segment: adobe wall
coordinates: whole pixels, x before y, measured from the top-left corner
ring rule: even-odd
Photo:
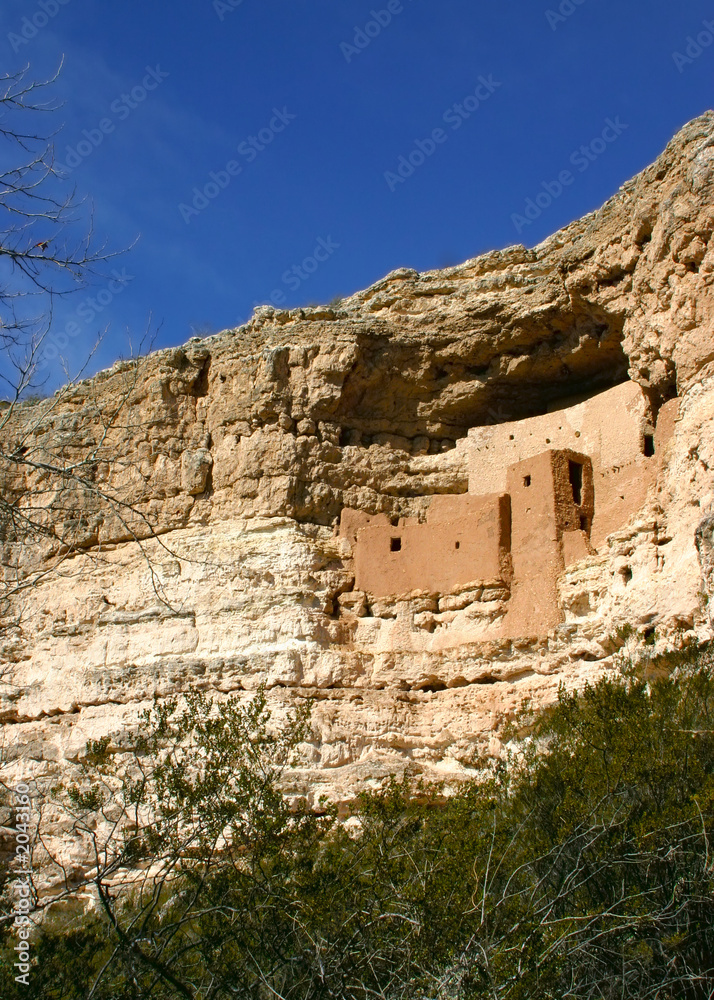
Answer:
[[[416,590],[443,594],[472,582],[506,582],[511,524],[509,499],[503,495],[471,496],[435,496],[428,513],[426,524],[413,519],[403,519],[393,526],[383,514],[365,524],[359,512],[344,510],[341,518],[340,535],[359,541],[354,546],[355,570],[355,589],[377,597],[407,594]]]
[[[340,537],[347,539],[354,548],[360,530],[370,526],[389,526],[391,522],[389,517],[385,514],[370,515],[360,510],[351,508],[343,508],[340,516],[339,529],[338,533]]]
[[[511,498],[512,520],[511,550],[513,566],[513,587],[503,627],[503,635],[509,637],[545,634],[564,619],[558,600],[557,581],[565,566],[564,535],[568,538],[566,545],[569,559],[578,546],[587,553],[589,546],[588,538],[594,510],[594,488],[592,464],[588,456],[569,449],[559,451],[549,450],[514,464],[507,471],[507,488]],[[572,465],[581,471],[576,483],[570,471]]]
[[[571,449],[589,455],[595,469],[623,466],[634,461],[643,454],[645,428],[648,404],[642,388],[635,382],[625,382],[577,404],[556,411],[525,419],[469,429],[467,447],[470,493],[498,492],[507,490],[507,469],[512,465],[551,449]]]
[[[647,491],[654,481],[658,466],[658,456],[672,432],[678,401],[673,400],[661,407],[654,436],[654,456],[646,456],[646,437],[652,430],[648,423],[648,401],[640,386],[633,382],[626,382],[577,404],[539,416],[491,426],[474,428],[469,431],[466,446],[470,494],[508,490],[508,467],[537,455],[548,449],[571,449],[589,456],[593,465],[595,508],[590,533],[591,542],[597,548],[610,533],[622,527],[644,504]]]

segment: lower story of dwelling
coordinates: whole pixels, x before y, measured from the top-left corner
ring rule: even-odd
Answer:
[[[507,494],[494,494],[481,497],[463,496],[438,496],[433,499],[425,524],[409,517],[392,524],[386,515],[371,516],[346,508],[341,519],[341,534],[352,542],[355,565],[355,585],[357,589],[380,597],[409,593],[416,590],[447,593],[474,580],[507,581],[510,576],[507,557],[510,550],[511,518],[510,499]]]

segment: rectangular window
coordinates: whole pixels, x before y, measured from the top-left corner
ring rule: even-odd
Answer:
[[[390,543],[390,550],[393,552],[397,552],[401,551],[402,545],[402,539],[399,537],[392,537]]]
[[[526,475],[523,479],[523,483],[524,487],[530,487],[531,485],[531,477],[530,475]]]
[[[583,467],[582,464],[573,461],[569,461],[569,480],[571,485],[573,498],[575,504],[580,505],[582,501]]]

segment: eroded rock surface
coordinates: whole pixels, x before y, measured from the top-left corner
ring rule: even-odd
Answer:
[[[362,784],[408,765],[445,778],[467,774],[476,751],[498,752],[498,728],[525,696],[542,705],[553,698],[561,681],[571,686],[596,677],[613,663],[619,625],[629,624],[661,643],[693,641],[711,634],[706,602],[713,585],[710,512],[714,498],[714,243],[714,112],[688,123],[656,162],[627,184],[600,209],[530,250],[518,245],[433,273],[399,270],[335,307],[278,311],[265,306],[242,328],[149,356],[138,367],[123,363],[79,385],[68,399],[19,408],[5,430],[3,448],[72,455],[103,441],[93,474],[100,487],[117,491],[146,518],[109,516],[99,508],[76,511],[76,530],[86,549],[16,602],[12,627],[3,630],[0,700],[12,777],[71,770],[89,737],[120,736],[152,698],[197,689],[248,694],[264,682],[278,716],[299,698],[315,699],[312,762],[295,781],[307,795],[349,798]],[[424,591],[384,598],[355,590],[351,544],[335,530],[342,510],[423,521],[433,496],[468,492],[468,429],[542,415],[561,403],[629,380],[643,387],[653,428],[664,403],[679,396],[673,427],[636,513],[622,526],[572,554],[558,582],[560,623],[539,635],[498,635],[493,628],[509,596],[498,579],[440,594]],[[21,501],[38,482],[31,474],[4,477],[3,494]],[[27,546],[16,555],[22,565],[36,565],[47,553]],[[131,536],[147,536],[149,524],[161,535],[141,550]]]

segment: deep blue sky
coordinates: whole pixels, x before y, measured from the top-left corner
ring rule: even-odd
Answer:
[[[148,323],[160,328],[154,347],[183,343],[197,326],[215,331],[247,321],[255,302],[266,302],[276,289],[284,293],[286,307],[330,300],[362,288],[398,266],[429,270],[521,241],[530,246],[605,201],[627,179],[654,159],[681,125],[713,105],[714,44],[679,68],[673,59],[714,15],[710,2],[595,0],[480,4],[470,0],[390,0],[392,20],[377,33],[371,11],[383,12],[389,3],[366,0],[125,0],[111,4],[88,0],[42,0],[52,17],[26,45],[17,42],[24,20],[42,10],[41,0],[3,0],[0,46],[7,71],[29,62],[40,77],[66,58],[59,89],[65,101],[56,151],[60,160],[106,117],[114,128],[72,171],[68,182],[95,205],[95,229],[116,248],[140,240],[119,264],[133,278],[94,319],[79,318],[80,331],[62,352],[76,368],[102,328],[109,329],[91,369],[105,367],[139,340]],[[518,232],[512,217],[567,168],[575,179],[535,222]],[[233,159],[241,172],[187,223],[180,208]],[[404,184],[384,178],[438,127],[446,138]],[[627,126],[584,170],[569,161],[575,149],[600,137],[608,119]],[[284,280],[285,273],[311,255],[320,240],[337,245],[313,274]],[[168,76],[132,110],[120,96],[141,85],[149,66]],[[279,121],[274,110],[294,117],[261,152],[238,146]],[[481,104],[457,130],[452,109],[480,87]],[[65,302],[55,314],[58,332],[74,315],[91,290]],[[56,361],[48,370],[48,389],[62,380]],[[359,36],[363,49],[351,50],[358,27],[377,37]],[[566,13],[556,22],[547,10]]]

